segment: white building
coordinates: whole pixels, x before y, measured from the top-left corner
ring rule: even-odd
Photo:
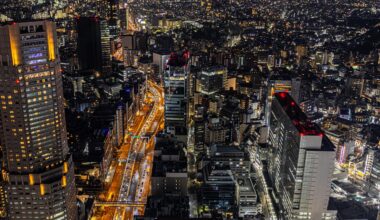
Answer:
[[[336,219],[336,210],[328,210],[328,205],[334,168],[335,156],[334,146],[316,124],[310,122],[300,108],[287,92],[282,92],[274,95],[270,120],[269,143],[270,147],[269,160],[269,174],[274,190],[276,198],[279,202],[280,210],[279,216],[288,219]]]

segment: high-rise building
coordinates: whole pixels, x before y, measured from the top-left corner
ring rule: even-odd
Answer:
[[[188,87],[188,82],[187,78],[189,73],[189,66],[187,63],[188,58],[186,54],[182,56],[173,53],[168,61],[167,69],[165,73],[164,79],[165,95],[165,126],[169,132],[177,127],[186,127],[187,115],[187,104],[188,92],[187,85]]]
[[[214,66],[203,70],[200,73],[200,92],[207,95],[210,95],[227,88],[227,70],[225,67],[221,66]]]
[[[317,125],[309,121],[307,117],[289,94],[285,92],[281,92],[274,95],[270,120],[269,143],[270,147],[269,162],[269,174],[278,203],[280,211],[279,214],[282,218],[289,219],[335,219],[336,211],[332,210],[328,210],[328,204],[330,193],[335,158],[334,146],[326,136],[321,131]]]
[[[147,35],[141,32],[135,32],[132,34],[125,34],[121,36],[121,38],[123,49],[124,65],[126,66],[130,66],[137,67],[138,65],[139,55],[145,51],[146,51],[147,47]]]
[[[271,76],[271,78],[269,80],[268,91],[266,103],[265,112],[265,120],[268,125],[269,123],[271,113],[271,109],[272,101],[274,97],[275,93],[282,92],[289,92],[291,89],[291,81],[290,77],[286,76]]]
[[[158,50],[153,52],[153,64],[156,64],[158,67],[158,72],[160,76],[161,76],[167,67],[167,63],[170,56],[170,52],[167,50]]]
[[[77,19],[78,43],[78,55],[80,67],[83,70],[94,70],[101,71],[108,74],[111,70],[111,58],[110,35],[108,25],[106,20],[95,17],[81,17]]]
[[[73,163],[68,149],[63,101],[63,93],[60,63],[58,53],[55,23],[48,21],[35,21],[33,22],[15,23],[0,27],[0,85],[0,109],[0,144],[3,150],[4,165],[3,174],[6,185],[6,190],[8,202],[8,219],[77,219],[76,196],[73,167]]]
[[[265,119],[266,123],[269,123],[270,119],[271,107],[272,101],[275,93],[284,92],[290,93],[290,94],[297,104],[299,103],[300,90],[301,80],[300,78],[292,78],[286,75],[272,75],[269,80],[269,83],[267,97],[267,101],[265,111]]]
[[[119,9],[119,0],[108,0],[109,8],[108,21],[109,33],[112,38],[117,37],[120,32],[120,28],[119,30],[120,25],[119,14],[120,16],[121,12]]]

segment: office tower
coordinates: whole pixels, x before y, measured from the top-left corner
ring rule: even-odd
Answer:
[[[301,80],[299,77],[295,78],[292,78],[288,76],[283,74],[281,75],[272,75],[269,80],[269,82],[266,105],[265,112],[265,120],[266,124],[268,124],[270,120],[271,106],[273,98],[275,93],[284,92],[289,93],[296,102],[298,105],[300,97],[300,92]]]
[[[213,94],[226,88],[227,86],[227,70],[225,67],[221,66],[214,66],[205,69],[200,72],[200,92],[204,94],[209,95]]]
[[[226,136],[226,139],[227,143],[231,143],[237,141],[239,134],[239,129],[241,122],[240,112],[239,105],[239,101],[235,98],[227,100],[226,104],[222,107],[219,114],[220,114],[221,119],[225,122],[224,126],[227,126],[228,132]]]
[[[168,67],[165,73],[164,79],[165,95],[165,126],[168,131],[173,131],[176,127],[179,128],[180,127],[185,128],[187,119],[187,100],[188,96],[187,91],[187,79],[189,71],[188,58],[186,54],[180,57],[177,53],[172,53],[168,61]]]
[[[107,73],[111,72],[111,57],[110,40],[110,36],[107,21],[96,17],[81,17],[77,19],[78,45],[78,55],[80,67],[83,70],[95,70]]]
[[[116,37],[119,35],[120,31],[120,25],[119,14],[121,13],[119,9],[119,0],[107,0],[109,5],[109,13],[107,17],[109,29],[109,33],[112,38]]]
[[[136,50],[144,52],[147,50],[147,44],[148,38],[146,33],[140,32],[135,32],[132,34],[128,34],[122,35],[122,40],[123,48],[125,49],[132,50]]]
[[[124,66],[131,67],[137,67],[138,65],[138,59],[139,51],[136,46],[135,37],[134,39],[133,35],[122,35],[121,37],[123,49],[123,54]]]
[[[286,76],[275,75],[270,77],[269,81],[267,97],[265,111],[265,120],[266,124],[269,124],[269,122],[271,114],[271,109],[272,101],[274,97],[275,93],[282,92],[289,92],[291,89],[291,81],[290,77]]]
[[[0,27],[0,34],[1,38],[0,45],[0,94],[0,144],[3,149],[4,166],[3,173],[5,177],[8,203],[8,215],[10,219],[26,218],[31,219],[77,219],[76,201],[73,165],[67,144],[67,140],[63,100],[63,94],[60,63],[58,53],[55,24],[48,21],[36,21],[34,22],[16,23]]]
[[[335,219],[336,211],[328,210],[328,204],[334,167],[334,161],[335,154],[333,145],[316,124],[310,122],[295,102],[288,93],[282,92],[274,95],[270,120],[269,142],[270,146],[269,163],[269,175],[272,182],[274,191],[278,201],[281,217],[288,219]]]
[[[198,105],[194,108],[196,109],[195,112],[193,119],[194,125],[194,153],[197,155],[203,153],[204,153],[204,148],[205,142],[204,144],[205,138],[205,127],[206,121],[204,116],[205,114],[205,110],[203,106]]]
[[[167,50],[157,50],[153,52],[153,64],[157,65],[159,70],[158,72],[160,76],[161,76],[167,67],[167,63],[170,56],[170,52]]]
[[[296,42],[295,50],[296,54],[296,58],[297,64],[301,64],[302,59],[303,59],[307,56],[308,52],[308,48],[306,44],[302,41],[300,42]]]
[[[244,219],[250,219],[251,216],[255,216],[262,212],[262,206],[259,202],[259,201],[256,190],[255,191],[255,186],[251,178],[242,178],[237,181],[238,182],[237,191],[237,201],[236,201],[238,208],[238,214],[239,218]]]
[[[127,31],[128,19],[128,8],[124,7],[123,8],[119,8],[118,20],[120,21],[120,24],[121,32],[125,33],[124,32],[126,29]]]
[[[315,55],[316,64],[321,65],[326,65],[330,63],[332,63],[334,56],[334,54],[332,53],[328,53],[328,51],[317,51]]]
[[[131,66],[136,67],[138,66],[138,62],[139,56],[140,55],[146,51],[147,47],[147,35],[141,32],[134,32],[136,33],[122,35],[121,38],[123,48],[124,64],[126,66]]]

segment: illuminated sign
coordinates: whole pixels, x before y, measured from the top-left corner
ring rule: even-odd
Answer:
[[[49,76],[50,74],[50,72],[49,71],[45,71],[43,72],[35,73],[33,74],[29,74],[24,76],[26,80],[37,78]]]
[[[47,37],[48,49],[49,60],[54,60],[56,59],[55,50],[55,42],[53,28],[52,23],[47,23],[46,28]]]

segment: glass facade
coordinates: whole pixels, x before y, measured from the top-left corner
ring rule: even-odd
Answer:
[[[187,99],[188,95],[187,94],[187,79],[188,73],[187,66],[178,67],[176,66],[170,66],[168,70],[166,71],[164,80],[165,92],[165,123],[166,127],[177,126],[186,126]]]
[[[200,90],[203,94],[210,95],[222,90],[226,87],[227,81],[227,69],[223,67],[212,67],[202,71],[200,74],[200,81],[201,83]]]

